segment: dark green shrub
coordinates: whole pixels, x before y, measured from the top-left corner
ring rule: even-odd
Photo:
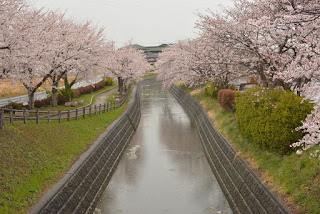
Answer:
[[[217,99],[218,93],[221,89],[225,89],[225,88],[222,83],[217,80],[212,81],[214,82],[207,82],[205,90],[206,94],[207,94],[212,97]]]
[[[64,97],[65,97],[66,102],[67,101],[71,101],[75,96],[75,91],[71,89],[68,89],[65,88],[61,89],[57,92]]]
[[[267,89],[259,87],[255,87],[244,93],[237,93],[235,101],[235,105],[238,124],[241,130],[245,135],[256,143],[260,145],[263,149],[276,151],[282,154],[288,153],[293,150],[288,146],[302,138],[303,134],[301,131],[296,131],[295,128],[302,125],[301,121],[304,120],[313,108],[313,104],[308,101],[303,101],[303,98],[296,95],[292,92],[288,91],[283,91],[276,89]]]
[[[106,77],[105,80],[105,85],[107,86],[111,86],[113,83],[113,78],[111,77]]]
[[[233,84],[228,84],[228,89],[234,90],[235,91],[236,90],[236,86]]]

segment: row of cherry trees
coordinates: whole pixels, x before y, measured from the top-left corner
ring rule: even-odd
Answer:
[[[86,80],[91,78],[99,74],[122,78],[126,80],[142,75],[148,64],[140,51],[127,47],[120,50],[115,49],[113,42],[105,40],[103,33],[104,29],[96,27],[90,22],[79,24],[65,18],[64,14],[56,12],[45,12],[32,8],[23,0],[0,0],[0,74],[2,78],[9,78],[14,82],[21,82],[28,91],[29,99],[29,108],[34,109],[34,94],[39,87],[47,80],[51,80],[52,86],[52,103],[55,107],[57,103],[58,84],[61,79],[71,75],[77,79]],[[121,61],[122,58],[126,58],[128,62],[124,65]]]
[[[225,84],[231,79],[248,74],[254,74],[259,76],[263,85],[267,87],[281,86],[285,89],[295,90],[299,95],[303,95],[309,98],[314,96],[318,91],[314,82],[320,78],[320,0],[234,0],[234,7],[225,9],[221,13],[211,12],[204,14],[199,14],[199,20],[196,24],[199,34],[199,38],[179,42],[170,46],[163,51],[156,65],[160,76],[167,86],[178,80],[183,80],[191,85],[217,80]],[[291,146],[302,146],[304,150],[319,144],[320,134],[320,108],[318,103],[313,111],[299,129],[306,132],[304,139]]]

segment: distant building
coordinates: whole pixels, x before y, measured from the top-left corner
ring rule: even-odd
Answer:
[[[165,44],[162,44],[158,46],[143,46],[136,44],[131,45],[136,49],[143,50],[149,63],[152,65],[154,65],[158,58],[158,54],[166,47],[169,45]]]

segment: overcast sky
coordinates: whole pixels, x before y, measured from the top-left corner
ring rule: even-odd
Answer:
[[[116,42],[117,47],[120,47],[130,40],[134,43],[142,45],[157,45],[165,43],[172,43],[181,40],[196,37],[194,25],[197,20],[197,12],[205,13],[207,9],[215,11],[219,9],[219,4],[227,7],[232,5],[232,0],[32,0],[34,5],[48,9],[53,10],[67,11],[67,16],[79,21],[83,22],[87,20],[91,20],[98,25],[105,27],[106,38]]]

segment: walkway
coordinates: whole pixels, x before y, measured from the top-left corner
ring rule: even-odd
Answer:
[[[109,91],[104,92],[99,95],[98,94],[95,101],[91,106],[97,105],[98,107],[101,104],[102,105],[108,102],[107,101],[107,100],[110,96],[112,94],[116,92],[117,92],[118,88],[117,87]]]
[[[133,139],[119,165],[108,186],[95,213],[112,214],[165,214],[193,214],[232,213],[230,208],[207,162],[195,127],[190,121],[187,115],[179,104],[169,92],[162,90],[161,82],[157,81],[153,77],[143,81],[142,88],[142,114],[139,127]]]

